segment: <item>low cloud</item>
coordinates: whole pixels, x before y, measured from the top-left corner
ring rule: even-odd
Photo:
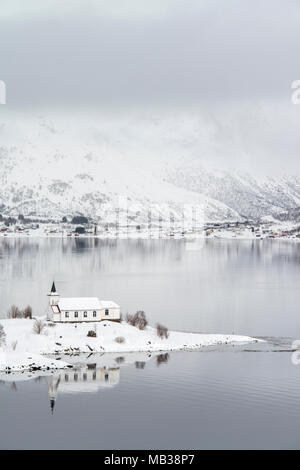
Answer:
[[[10,0],[3,3],[0,16],[0,41],[1,79],[5,80],[11,91],[10,102],[11,106],[90,105],[100,106],[110,104],[118,104],[123,106],[155,104],[189,105],[205,103],[256,102],[269,99],[290,100],[290,83],[299,77],[297,58],[300,35],[300,3],[294,0],[283,2],[276,0],[229,0],[222,3],[216,0],[200,1],[165,0],[146,2],[136,0],[86,1],[78,0],[70,2],[44,1],[22,1]]]

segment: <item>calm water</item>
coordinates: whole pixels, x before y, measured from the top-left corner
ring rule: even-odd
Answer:
[[[71,358],[76,368],[69,376],[53,374],[49,377],[28,374],[0,376],[0,448],[255,448],[300,448],[300,368],[291,363],[291,338],[300,338],[299,302],[300,290],[300,244],[213,240],[207,242],[201,251],[188,251],[183,241],[116,241],[42,239],[38,240],[0,240],[0,310],[2,318],[10,304],[32,305],[36,314],[43,314],[46,307],[46,294],[54,277],[61,295],[93,295],[119,302],[124,312],[142,308],[147,312],[152,324],[159,320],[171,328],[192,331],[237,333],[269,337],[267,343],[259,346],[227,347],[190,353],[174,353],[167,355],[111,355]]]

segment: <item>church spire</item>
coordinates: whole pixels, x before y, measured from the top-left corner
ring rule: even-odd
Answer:
[[[51,413],[53,416],[54,412],[55,404],[55,399],[50,399],[50,405]]]
[[[60,297],[56,289],[55,282],[53,281],[52,287],[50,292],[48,295],[49,301],[49,305],[52,306],[57,305],[59,301]],[[53,313],[52,311],[51,314]]]

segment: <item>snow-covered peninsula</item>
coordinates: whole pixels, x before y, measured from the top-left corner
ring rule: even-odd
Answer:
[[[105,321],[93,324],[82,323],[74,324],[50,324],[45,321],[45,327],[40,335],[33,332],[35,320],[25,319],[8,319],[0,321],[6,334],[5,343],[0,350],[0,370],[17,371],[36,368],[45,369],[55,369],[69,367],[68,363],[61,361],[60,355],[87,353],[161,351],[190,350],[199,349],[203,347],[233,343],[251,343],[259,340],[245,336],[213,334],[201,334],[170,331],[168,337],[160,338],[155,328],[149,327],[142,331],[124,322],[120,323]],[[94,331],[95,337],[88,336],[89,331]]]

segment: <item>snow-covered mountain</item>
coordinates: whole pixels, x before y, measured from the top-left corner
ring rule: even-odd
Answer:
[[[265,177],[259,180],[250,175],[236,172],[220,171],[208,171],[202,166],[185,166],[176,168],[170,172],[168,180],[181,187],[186,188],[219,200],[223,202],[229,207],[239,213],[240,217],[255,219],[259,219],[264,216],[271,215],[276,218],[281,218],[283,212],[288,211],[287,217],[293,218],[293,209],[300,206],[300,178],[295,176],[283,176],[278,178],[270,177]]]
[[[104,216],[104,208],[109,204],[118,205],[118,196],[126,196],[131,206],[135,205],[146,214],[150,204],[168,204],[177,213],[181,212],[183,204],[198,204],[203,206],[205,221],[230,221],[276,214],[300,206],[300,179],[296,177],[266,178],[258,180],[246,173],[221,169],[216,170],[206,165],[208,147],[202,143],[214,138],[207,135],[195,120],[138,114],[112,116],[108,113],[83,115],[54,113],[46,117],[11,113],[0,119],[0,214],[15,216],[21,214],[28,216],[57,217],[68,215],[83,214],[95,219],[107,217],[107,208]]]
[[[148,129],[142,125],[138,130],[139,122],[128,122],[122,118],[111,121],[110,117],[91,116],[87,119],[64,117],[49,119],[42,117],[29,119],[25,116],[12,116],[10,120],[2,122],[0,130],[1,145],[0,150],[0,214],[15,216],[22,214],[27,216],[60,217],[67,215],[83,214],[94,219],[101,218],[109,219],[107,208],[108,204],[118,207],[119,196],[127,198],[131,212],[145,212],[145,219],[150,205],[168,205],[177,214],[181,214],[183,204],[202,205],[206,220],[220,221],[238,219],[239,215],[220,201],[187,189],[181,188],[166,180],[164,169],[164,160],[157,151],[155,141],[145,134]]]

